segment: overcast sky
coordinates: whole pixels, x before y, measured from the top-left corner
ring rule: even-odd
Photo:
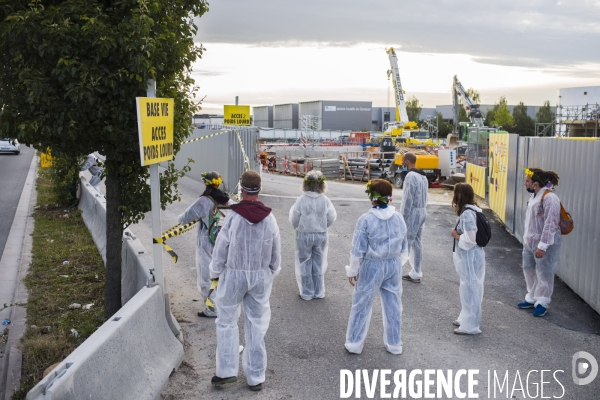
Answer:
[[[540,105],[547,99],[554,105],[558,100],[557,89],[567,87],[600,85],[600,0],[452,1],[377,0],[373,1],[339,0],[212,0],[209,12],[199,19],[197,41],[207,49],[202,59],[195,66],[193,73],[204,101],[203,112],[222,113],[222,104],[232,104],[235,96],[240,95],[240,104],[267,105],[316,100],[349,100],[372,101],[374,106],[394,106],[393,92],[386,73],[390,63],[385,48],[394,47],[398,55],[402,85],[408,97],[416,96],[425,107],[451,103],[450,87],[455,74],[466,88],[473,87],[479,91],[484,104],[493,104],[503,94],[511,105],[522,101],[531,105]]]

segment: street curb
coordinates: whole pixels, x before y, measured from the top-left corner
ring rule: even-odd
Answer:
[[[28,271],[31,260],[32,237],[34,226],[33,210],[37,199],[37,191],[35,190],[36,168],[39,162],[38,156],[34,155],[31,162],[28,173],[18,205],[0,264],[0,269],[13,267],[18,264],[15,285],[13,289],[13,300],[10,309],[10,318],[9,332],[5,350],[5,354],[0,365],[0,399],[10,399],[13,393],[20,388],[22,357],[20,346],[20,340],[25,330],[26,324],[26,308],[19,305],[27,302],[28,294],[22,280]],[[11,251],[7,251],[10,247]]]

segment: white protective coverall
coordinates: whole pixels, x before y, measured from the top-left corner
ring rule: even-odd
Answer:
[[[266,206],[269,214],[261,220],[253,223],[238,213],[232,205],[233,211],[227,218],[217,238],[210,267],[211,278],[219,278],[217,289],[216,304],[218,315],[216,322],[217,345],[216,358],[216,376],[223,378],[237,376],[239,368],[239,335],[238,322],[240,314],[240,304],[243,304],[244,314],[245,347],[242,357],[243,368],[249,387],[264,382],[267,365],[267,357],[264,337],[269,326],[271,313],[269,300],[274,277],[280,272],[280,241],[279,230],[275,217]],[[243,201],[237,206],[247,203]]]
[[[327,269],[328,239],[327,229],[332,225],[337,216],[334,206],[327,196],[321,193],[306,191],[296,201],[289,211],[289,219],[296,232],[295,267],[295,272],[301,297],[305,300],[310,300],[314,298],[321,298],[325,297],[324,276]]]
[[[211,283],[209,265],[212,259],[212,254],[214,246],[209,240],[208,231],[209,217],[216,204],[209,198],[205,196],[201,196],[183,213],[178,216],[178,222],[183,225],[202,218],[203,223],[199,221],[196,250],[196,258],[197,286],[201,296],[201,304],[204,305],[210,289]],[[218,315],[207,307],[204,310],[204,314],[208,316],[214,316]],[[231,199],[228,204],[236,204]]]
[[[460,324],[460,330],[466,333],[473,334],[481,333],[480,327],[481,321],[481,307],[484,289],[485,265],[485,256],[484,249],[480,247],[476,244],[476,236],[477,230],[476,215],[475,211],[481,212],[480,208],[474,205],[466,205],[465,209],[458,219],[458,225],[456,229],[460,236],[456,244],[453,259],[456,270],[460,280],[460,284],[459,291],[461,303],[461,311],[457,320]]]
[[[523,244],[523,268],[527,289],[525,300],[530,303],[548,308],[554,288],[554,274],[558,261],[562,236],[558,224],[560,220],[560,199],[548,188],[543,186],[537,194],[532,194],[528,202],[524,227]],[[545,251],[543,258],[535,258],[536,248]],[[545,191],[551,191],[544,198],[542,206],[541,199]]]
[[[101,181],[101,176],[104,169],[98,165],[98,160],[99,156],[95,153],[88,154],[88,156],[81,170],[82,171],[89,170],[90,174],[92,175],[90,179],[90,185],[97,186]]]
[[[412,169],[405,177],[403,185],[403,195],[400,208],[400,212],[403,216],[407,227],[408,237],[409,258],[411,269],[409,276],[413,279],[422,279],[422,238],[423,226],[427,217],[426,207],[428,200],[428,182],[427,177]]]
[[[355,229],[350,257],[350,265],[345,267],[348,278],[359,275],[353,292],[352,303],[347,330],[345,346],[350,353],[361,354],[370,322],[374,297],[379,291],[382,308],[382,315],[384,331],[383,340],[387,351],[393,354],[402,354],[401,330],[402,314],[402,303],[401,299],[402,291],[401,280],[402,266],[408,259],[408,249],[406,225],[402,216],[396,212],[394,206],[389,206],[385,209],[373,208],[359,218]]]

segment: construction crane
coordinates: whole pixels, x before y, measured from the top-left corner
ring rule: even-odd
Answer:
[[[476,126],[483,127],[485,117],[483,113],[480,109],[480,105],[473,102],[470,98],[467,92],[455,75],[453,79],[452,91],[453,95],[453,101],[454,123],[455,131],[458,131],[459,100],[458,97],[460,96],[464,108],[471,121]]]
[[[390,47],[386,52],[389,57],[391,69],[387,71],[388,79],[391,77],[395,92],[396,110],[396,115],[395,122],[388,125],[388,130],[391,130],[392,136],[397,136],[402,134],[402,130],[409,121],[404,98],[404,92],[402,88],[400,77],[397,57],[394,48]]]

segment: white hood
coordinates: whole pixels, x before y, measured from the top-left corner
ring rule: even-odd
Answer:
[[[482,209],[474,205],[468,204],[464,206],[466,207],[464,208],[469,208],[477,212],[482,212]]]
[[[393,206],[389,206],[388,204],[388,207],[384,209],[378,208],[371,208],[369,212],[373,214],[378,218],[382,220],[386,220],[390,218],[394,215],[395,211],[395,207]]]
[[[309,191],[307,191],[302,194],[308,197],[315,198],[316,198],[323,195],[322,193],[318,193]]]

